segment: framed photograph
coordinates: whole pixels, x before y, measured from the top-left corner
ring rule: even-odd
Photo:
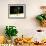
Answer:
[[[26,5],[24,4],[8,4],[8,18],[12,18],[19,19],[20,18],[21,19],[26,17]]]

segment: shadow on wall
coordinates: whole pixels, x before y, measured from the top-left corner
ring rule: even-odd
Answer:
[[[39,27],[40,26],[39,21],[36,20],[36,16],[34,16],[30,18],[30,20],[33,26]]]

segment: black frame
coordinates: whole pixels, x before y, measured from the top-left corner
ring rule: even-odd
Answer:
[[[24,19],[26,16],[26,5],[24,4],[8,4],[8,18],[13,19]],[[10,15],[10,7],[12,6],[16,6],[14,7],[19,6],[23,6],[23,9],[24,17],[10,17],[11,13]],[[16,13],[15,12],[15,14],[16,14]],[[19,12],[19,14],[20,14],[20,13]]]

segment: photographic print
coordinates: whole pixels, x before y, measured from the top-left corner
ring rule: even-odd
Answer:
[[[25,18],[26,14],[26,8],[25,4],[8,4],[8,18]]]

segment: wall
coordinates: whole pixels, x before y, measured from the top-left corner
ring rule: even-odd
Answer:
[[[32,36],[30,35],[35,34],[37,29],[41,29],[46,30],[45,28],[40,27],[36,21],[35,17],[36,15],[41,13],[40,6],[45,5],[46,5],[46,0],[0,0],[0,33],[3,34],[4,34],[4,29],[6,25],[15,25],[17,27],[18,31],[19,31],[18,36],[21,36],[23,34],[25,36]],[[24,19],[8,19],[8,4],[21,4],[19,3],[24,4],[26,4],[26,18]]]

